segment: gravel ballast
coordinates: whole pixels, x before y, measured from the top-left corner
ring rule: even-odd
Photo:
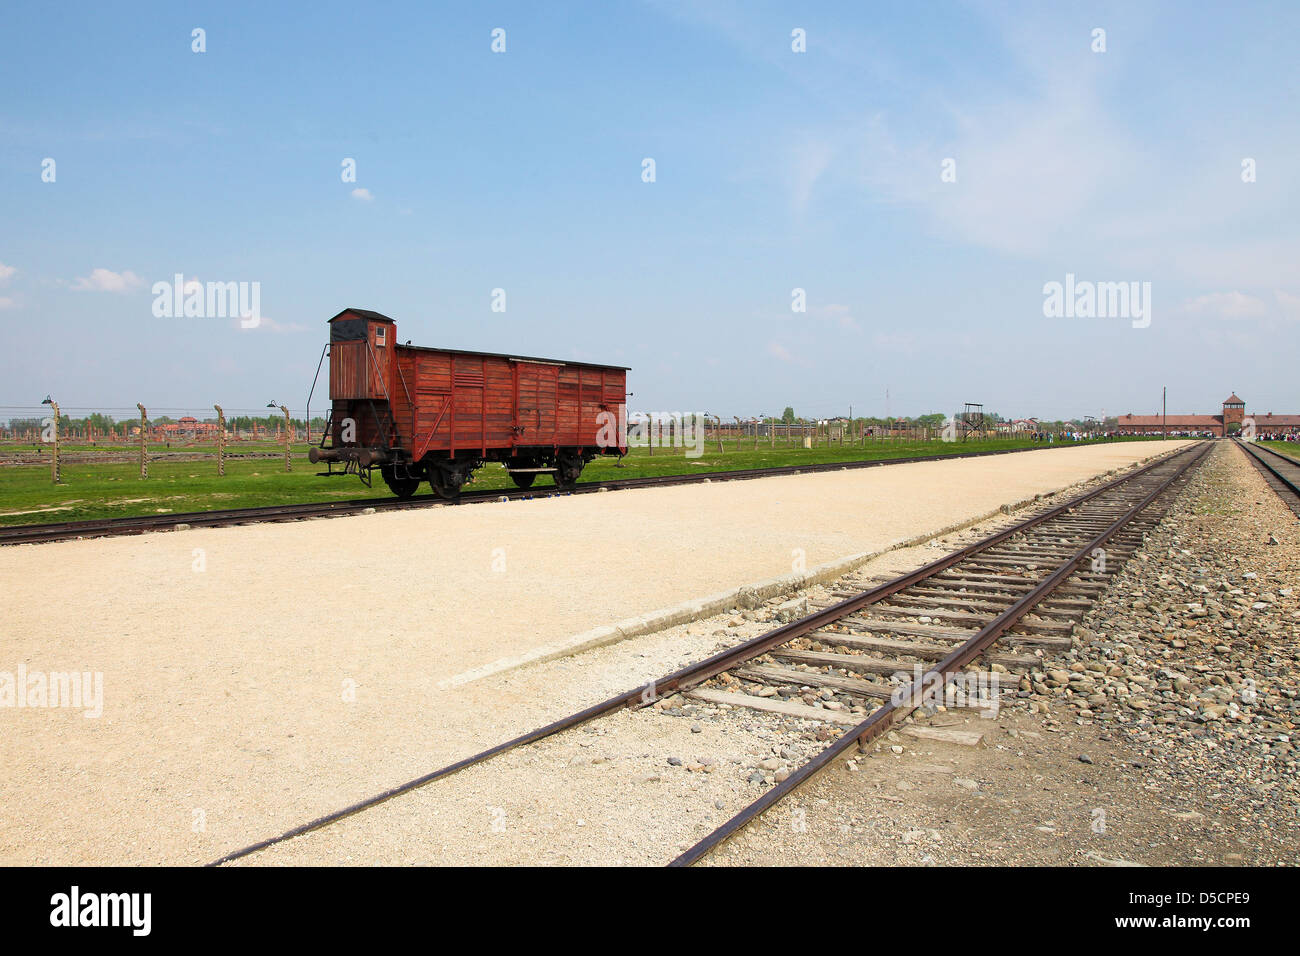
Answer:
[[[1237,448],[1225,442],[1218,445],[1144,546],[1076,630],[1073,650],[1050,665],[1040,681],[1003,706],[996,723],[941,713],[935,720],[988,730],[984,748],[941,747],[894,739],[852,768],[842,760],[709,861],[714,864],[968,865],[1300,865],[1300,787],[1297,783],[1295,739],[1300,683],[1300,601],[1300,525]]]

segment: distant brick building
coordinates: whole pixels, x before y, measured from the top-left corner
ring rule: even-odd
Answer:
[[[1300,415],[1247,414],[1244,401],[1234,393],[1222,402],[1221,415],[1181,415],[1177,414],[1142,416],[1130,414],[1117,418],[1119,432],[1125,434],[1158,434],[1166,429],[1171,434],[1223,437],[1241,432],[1248,418],[1253,422],[1256,435],[1260,437],[1300,433]]]

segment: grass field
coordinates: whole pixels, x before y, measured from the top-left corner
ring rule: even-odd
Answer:
[[[354,476],[319,477],[324,468],[307,462],[305,443],[293,447],[293,472],[286,473],[280,458],[227,459],[225,477],[217,476],[215,450],[205,446],[171,449],[173,455],[208,453],[204,460],[170,461],[162,448],[159,459],[150,459],[148,479],[140,480],[136,463],[71,462],[61,465],[62,484],[53,485],[48,464],[0,466],[0,525],[29,524],[312,502],[393,497],[375,471],[375,487],[369,489]],[[869,460],[1034,447],[1034,442],[1015,438],[957,443],[902,440],[806,449],[778,444],[774,447],[729,441],[721,454],[712,442],[700,458],[686,458],[680,449],[634,449],[620,464],[615,457],[596,459],[584,471],[582,481],[590,481],[847,461]],[[514,488],[502,465],[489,463],[476,473],[471,489]],[[548,476],[539,476],[535,489],[544,494],[553,487]],[[238,451],[253,451],[252,446],[241,446]],[[430,493],[426,484],[419,493]]]
[[[1294,458],[1300,459],[1300,442],[1263,441],[1258,444],[1290,456]]]

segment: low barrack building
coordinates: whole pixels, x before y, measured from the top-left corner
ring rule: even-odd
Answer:
[[[174,422],[170,422],[153,425],[151,429],[154,440],[192,440],[213,437],[219,432],[220,427],[218,423],[212,422],[201,422],[191,416],[185,416]]]
[[[1300,415],[1247,414],[1244,401],[1234,393],[1222,402],[1222,413],[1218,415],[1190,415],[1176,414],[1143,416],[1130,414],[1117,417],[1117,430],[1122,434],[1154,435],[1167,433],[1171,435],[1202,437],[1220,437],[1237,434],[1252,427],[1257,438],[1281,437],[1300,433]]]

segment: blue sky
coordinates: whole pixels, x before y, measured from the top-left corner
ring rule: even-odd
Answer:
[[[977,401],[1008,416],[1154,412],[1168,384],[1171,410],[1209,413],[1233,389],[1256,411],[1300,412],[1295,361],[1300,337],[1300,67],[1294,54],[1300,4],[677,3],[340,4],[68,4],[5,9],[0,53],[0,408],[33,404],[49,392],[70,408],[259,408],[272,398],[301,411],[325,338],[324,320],[347,305],[384,311],[414,343],[628,364],[634,407],[731,415],[885,413],[919,414]],[[155,318],[151,285],[179,273],[203,281],[260,282],[263,324],[251,330],[228,318]],[[1043,285],[1070,274],[1089,281],[1152,283],[1151,326],[1139,329],[1123,318],[1045,318]],[[792,289],[806,289],[807,312],[791,312]],[[506,53],[491,52],[491,30],[506,30]],[[356,159],[357,182],[340,180],[343,159]],[[206,30],[206,53],[191,52],[193,28]],[[791,51],[792,29],[806,30],[807,52]],[[494,288],[506,290],[506,312],[490,310]],[[940,180],[944,159],[956,160],[956,182]],[[1092,52],[1094,28],[1106,30],[1106,52]],[[656,181],[642,182],[643,158],[655,159]],[[56,160],[56,181],[41,181],[44,158]],[[1241,181],[1244,158],[1255,160],[1256,182]]]

